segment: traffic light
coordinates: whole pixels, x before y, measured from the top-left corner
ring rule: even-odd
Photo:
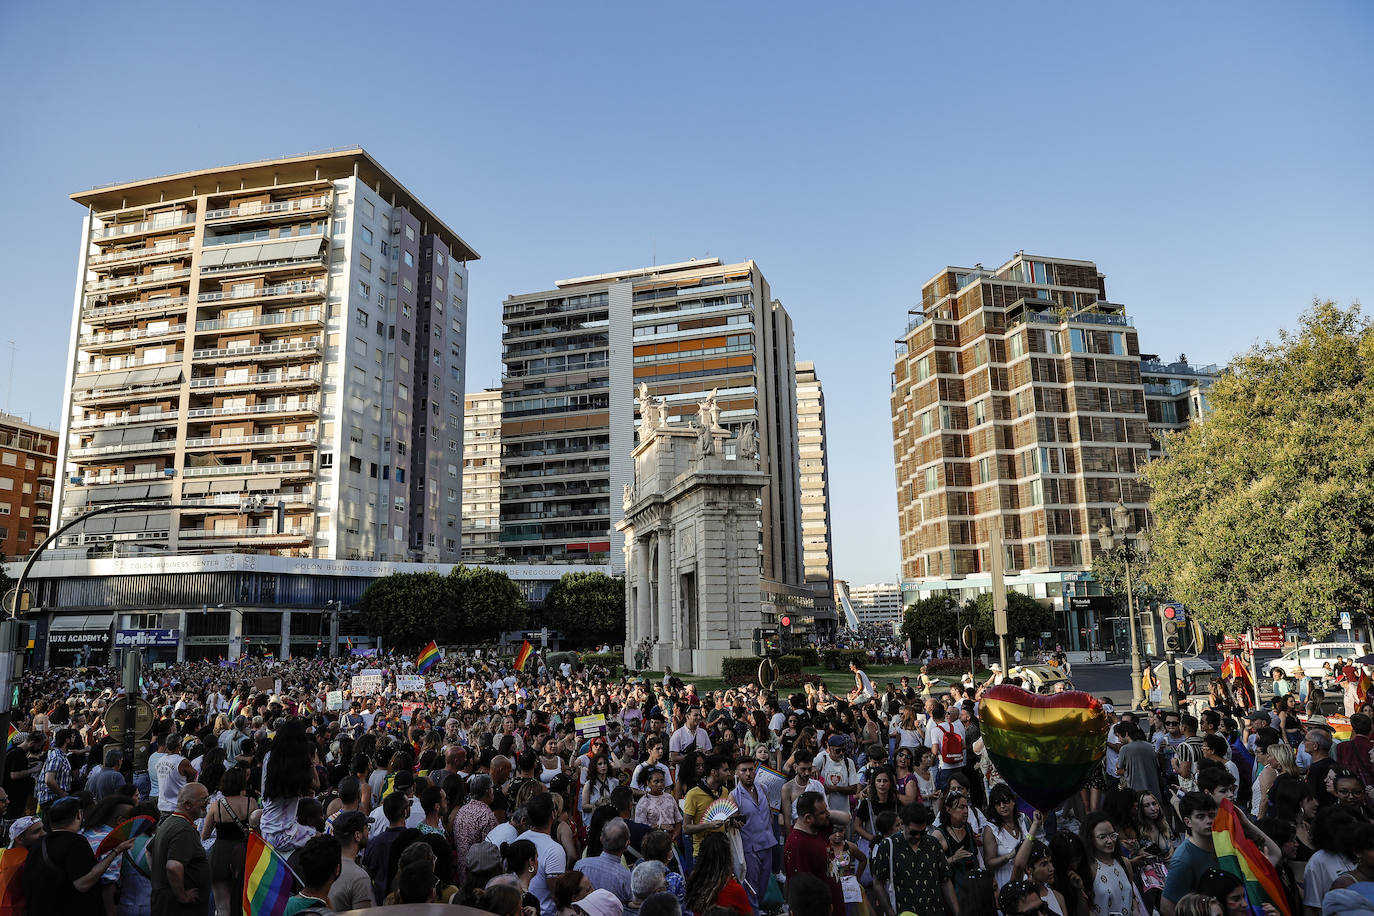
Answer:
[[[787,615],[783,615],[779,620],[782,631],[784,635],[790,635],[791,631],[792,621],[791,617]]]
[[[1183,629],[1185,617],[1183,608],[1179,605],[1170,604],[1161,606],[1160,610],[1164,640],[1164,647],[1167,652],[1174,653],[1182,650]]]

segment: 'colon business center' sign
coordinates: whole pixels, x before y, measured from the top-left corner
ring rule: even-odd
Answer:
[[[179,645],[180,633],[179,629],[137,629],[117,630],[115,637],[115,648],[126,648],[173,647]]]

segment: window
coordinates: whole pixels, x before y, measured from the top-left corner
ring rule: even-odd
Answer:
[[[408,374],[410,370],[410,364],[408,359],[403,356],[398,356],[397,362],[398,366],[398,372],[402,374]]]
[[[405,483],[405,471],[402,467],[395,470],[395,478],[398,483]],[[404,449],[402,449],[400,453],[404,454]]]
[[[361,458],[356,456],[349,456],[349,471],[355,473],[362,473],[362,465]]]
[[[953,422],[951,408],[948,406],[940,406],[940,423],[941,429],[947,430],[951,430],[956,428]]]
[[[1045,334],[1046,352],[1052,354],[1057,354],[1062,353],[1062,343],[1059,331],[1047,331]]]
[[[1081,329],[1071,328],[1069,331],[1071,351],[1075,353],[1082,353],[1087,352],[1086,332]]]
[[[368,255],[359,253],[359,267],[365,272],[370,273],[372,269],[372,263],[371,259]]]
[[[370,318],[368,312],[362,309],[357,309],[355,315],[357,321],[365,327],[368,325]]]
[[[923,492],[931,492],[935,490],[938,484],[938,468],[933,466],[924,470],[924,481]]]
[[[407,225],[404,229],[405,235],[408,240],[415,240],[415,234],[414,230],[412,226]]]
[[[931,373],[931,359],[929,353],[917,360],[917,380],[923,380],[929,377]]]
[[[334,464],[334,453],[321,453],[320,458],[320,469],[332,468]]]
[[[403,260],[406,265],[412,267],[414,266],[414,258],[411,252],[407,250],[403,252]]]
[[[401,329],[400,336],[402,343],[407,344],[411,343],[411,336],[410,331],[406,329]]]
[[[401,308],[402,316],[408,319],[412,314],[412,310],[410,305],[403,303]]]
[[[361,201],[361,206],[364,217],[370,219],[375,218],[375,207],[372,201],[371,201],[365,199]]]
[[[934,410],[927,410],[920,415],[921,435],[927,435],[932,432],[934,420]]]
[[[1030,505],[1042,505],[1044,501],[1043,490],[1043,484],[1041,478],[1034,478],[1030,484]]]
[[[973,406],[973,423],[975,427],[986,422],[986,413],[987,399],[983,399],[976,402]]]
[[[366,227],[361,227],[361,238],[364,243],[370,245],[374,242],[374,238],[372,230]],[[370,260],[369,262],[369,270],[370,268]]]
[[[333,222],[333,234],[340,235],[346,231],[346,220],[342,219],[335,219]]]
[[[451,452],[458,452],[458,445],[457,440],[451,439],[448,442],[448,450]]]
[[[9,466],[17,466],[18,460],[18,456],[13,453],[4,453],[0,458],[4,465]]]
[[[355,354],[359,356],[365,356],[368,350],[368,346],[365,340],[358,336],[354,341],[353,349]]]
[[[978,473],[978,483],[987,483],[991,480],[990,461],[988,457],[979,458],[977,463]]]
[[[1008,340],[1008,359],[1014,359],[1023,355],[1024,351],[1024,334],[1020,333],[1014,333]]]
[[[1124,332],[1109,332],[1111,353],[1115,355],[1126,355],[1126,351],[1124,341]]]

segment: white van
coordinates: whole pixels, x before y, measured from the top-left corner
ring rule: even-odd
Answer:
[[[1272,680],[1272,671],[1280,667],[1290,678],[1299,667],[1306,674],[1313,677],[1320,677],[1324,672],[1323,666],[1329,662],[1333,667],[1338,657],[1349,660],[1369,654],[1370,650],[1368,644],[1351,642],[1329,642],[1304,645],[1264,664],[1263,670],[1266,677]]]

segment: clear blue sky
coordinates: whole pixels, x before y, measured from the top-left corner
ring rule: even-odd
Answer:
[[[706,255],[756,260],[796,322],[798,357],[815,361],[828,398],[837,575],[857,583],[895,580],[898,560],[888,396],[893,345],[922,282],[945,265],[998,264],[1017,250],[1097,261],[1112,299],[1128,305],[1147,351],[1218,363],[1294,322],[1313,297],[1374,302],[1374,3],[892,3],[653,3],[11,4],[0,9],[0,72],[8,89],[0,163],[10,207],[0,229],[5,333],[0,335],[0,386],[7,380],[10,337],[19,344],[8,410],[57,426],[82,212],[66,195],[91,185],[361,143],[482,253],[471,272],[469,388],[499,378],[499,302],[508,294],[546,288],[559,278]]]

